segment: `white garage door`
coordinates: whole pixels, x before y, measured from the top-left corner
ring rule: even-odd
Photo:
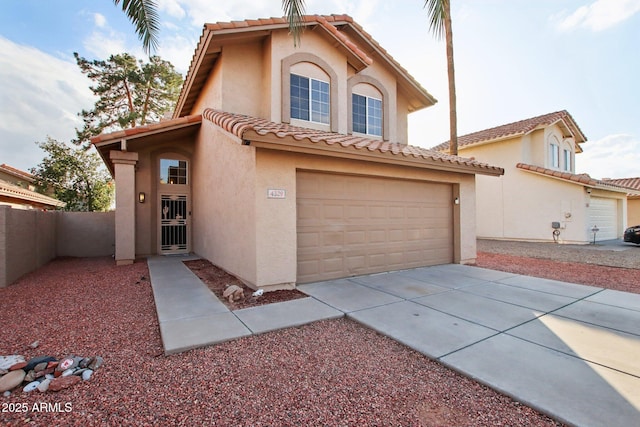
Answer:
[[[589,235],[591,242],[593,238],[592,228],[596,225],[599,230],[596,235],[596,241],[609,240],[618,238],[618,218],[617,200],[597,197],[591,197],[589,207]]]
[[[305,172],[297,172],[297,281],[303,283],[394,270],[449,263],[453,262],[453,217],[452,188],[451,184],[428,183],[404,180]]]

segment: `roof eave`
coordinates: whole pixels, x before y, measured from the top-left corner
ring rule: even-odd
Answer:
[[[504,168],[472,166],[440,159],[428,159],[424,157],[404,154],[394,154],[390,152],[381,152],[376,150],[360,149],[353,147],[344,147],[338,143],[334,144],[328,144],[324,142],[314,142],[307,138],[299,140],[289,136],[282,138],[272,134],[262,135],[251,129],[243,132],[241,140],[254,147],[267,149],[344,158],[352,160],[373,161],[380,163],[415,167],[419,168],[467,174],[479,174],[493,176],[499,176],[504,174]]]

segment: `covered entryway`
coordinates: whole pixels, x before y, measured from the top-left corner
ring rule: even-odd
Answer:
[[[433,183],[396,179],[297,171],[297,283],[303,283],[394,270],[449,263],[453,263],[453,189],[451,184]]]
[[[591,231],[595,225],[599,230],[596,235],[596,240],[610,240],[619,238],[618,231],[618,204],[616,199],[596,197],[591,197],[589,205],[589,227],[590,239],[593,239],[593,235]]]

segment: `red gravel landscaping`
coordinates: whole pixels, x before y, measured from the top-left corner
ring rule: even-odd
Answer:
[[[28,358],[49,355],[59,358],[72,354],[103,356],[106,363],[87,381],[56,393],[22,392],[19,388],[9,397],[0,397],[0,425],[70,426],[175,425],[292,426],[383,425],[404,426],[556,426],[554,421],[511,399],[460,375],[390,339],[346,319],[327,321],[245,338],[168,357],[164,357],[146,262],[117,267],[110,258],[93,259],[59,259],[0,291],[2,336],[0,355],[21,354]],[[28,346],[36,340],[41,344],[34,349]]]
[[[565,262],[543,259],[484,252],[478,252],[476,265],[480,267],[526,275],[599,287],[627,292],[640,293],[640,271],[635,269],[588,264],[573,262]]]

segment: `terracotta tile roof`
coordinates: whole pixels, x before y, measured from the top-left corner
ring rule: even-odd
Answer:
[[[28,172],[12,167],[3,163],[4,164],[0,164],[0,171],[4,172],[11,175],[24,179],[30,182],[33,181],[34,178],[32,174]]]
[[[374,62],[373,53],[377,55],[399,74],[398,82],[400,86],[408,89],[416,99],[416,103],[412,103],[412,108],[417,109],[435,104],[437,100],[414,78],[384,49],[359,25],[348,15],[304,15],[303,20],[306,27],[318,26],[325,30],[337,41],[337,45],[342,46],[357,60],[357,69],[361,70]],[[288,29],[288,23],[285,17],[274,17],[263,19],[249,19],[240,21],[209,23],[204,25],[203,32],[195,49],[174,113],[175,118],[189,113],[193,107],[197,94],[202,88],[217,59],[219,50],[209,49],[217,43],[224,44],[223,38],[226,34],[255,32]],[[221,38],[221,42],[211,41],[217,37]]]
[[[640,177],[636,177],[634,178],[628,178],[614,179],[604,178],[603,181],[605,182],[614,184],[640,191]],[[640,197],[638,194],[629,193],[628,196],[635,199]]]
[[[591,187],[620,192],[626,192],[629,188],[608,181],[595,179],[587,174],[578,174],[550,169],[523,163],[518,163],[516,167],[523,170],[563,180]],[[638,193],[640,195],[640,189]]]
[[[356,55],[366,64],[371,65],[374,61],[344,34],[335,27],[331,22],[338,22],[344,21],[354,25],[353,19],[347,15],[330,15],[326,16],[320,15],[305,15],[302,20],[308,24],[319,24],[328,31]],[[289,24],[285,17],[273,18],[263,19],[252,19],[240,21],[208,23],[205,24],[205,29],[212,32],[224,30],[245,29],[252,27],[261,27],[288,28]]]
[[[460,148],[480,143],[503,139],[514,136],[525,135],[538,128],[549,126],[560,121],[564,123],[573,135],[578,144],[586,141],[586,137],[582,132],[570,114],[565,110],[547,114],[503,125],[480,131],[458,137],[458,147]],[[431,148],[437,150],[444,150],[449,148],[449,140]]]
[[[438,166],[442,169],[460,169],[475,173],[494,175],[500,175],[504,173],[503,169],[473,160],[441,153],[420,147],[389,142],[358,136],[315,130],[282,123],[277,123],[262,119],[244,115],[224,112],[212,109],[207,109],[203,112],[202,117],[242,140],[246,140],[252,133],[259,137],[274,137],[280,141],[289,140],[296,143],[301,147],[310,147],[322,150],[337,149],[341,151],[350,151],[363,156],[370,153],[407,160],[411,159],[427,165]]]
[[[39,193],[6,182],[0,181],[0,200],[8,200],[12,202],[16,202],[18,204],[34,204],[43,207],[62,207],[66,206],[66,203]],[[28,203],[23,203],[25,201]]]
[[[165,120],[147,125],[130,128],[109,133],[105,133],[91,138],[91,144],[99,144],[105,142],[110,142],[139,135],[147,134],[164,131],[170,128],[179,127],[185,125],[200,123],[202,119],[202,115],[190,115],[168,120]]]

